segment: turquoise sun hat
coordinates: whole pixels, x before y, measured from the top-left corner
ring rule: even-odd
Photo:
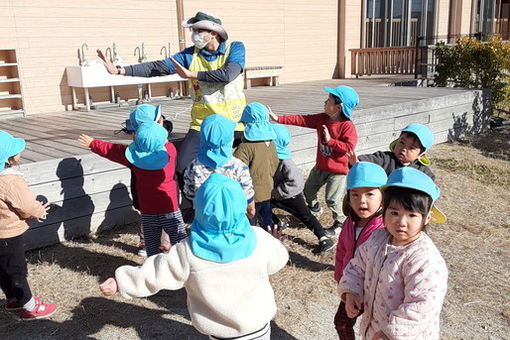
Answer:
[[[401,132],[406,132],[414,134],[418,139],[420,143],[423,147],[426,153],[432,146],[434,142],[434,136],[431,130],[427,126],[420,124],[415,123],[409,125],[404,128]],[[430,165],[430,160],[426,156],[422,156],[419,160],[423,165]],[[390,143],[390,151],[393,151],[395,148],[398,138]]]
[[[130,131],[136,131],[142,123],[147,122],[157,122],[161,117],[161,105],[156,106],[148,104],[143,104],[136,107],[130,114],[128,126]]]
[[[279,124],[272,124],[273,129],[277,136],[274,142],[276,147],[277,153],[279,159],[290,159],[292,155],[291,151],[289,150],[288,146],[291,140],[291,136],[290,132],[286,126]]]
[[[334,88],[324,87],[325,91],[332,94],[340,99],[343,104],[343,114],[350,120],[352,120],[352,110],[356,108],[359,104],[359,96],[353,88],[348,86],[342,85],[343,86],[338,86]]]
[[[213,114],[204,119],[201,125],[200,136],[200,145],[198,153],[198,158],[200,162],[208,167],[215,169],[220,167],[233,157],[233,152],[232,147],[234,136],[234,131],[237,123],[219,114]]]
[[[221,174],[213,173],[199,188],[194,199],[195,213],[195,218],[191,225],[190,242],[192,253],[196,256],[208,260],[222,263],[235,261],[251,256],[256,246],[256,235],[246,216],[247,201],[244,193],[239,183]]]
[[[401,187],[408,188],[420,191],[426,194],[432,198],[433,203],[438,199],[440,195],[440,189],[428,175],[414,168],[408,167],[403,167],[392,171],[388,177],[388,181],[383,187],[383,189],[390,187]],[[444,213],[443,213],[433,204],[432,208],[432,218],[434,223],[444,223],[447,219]]]
[[[355,188],[368,187],[380,187],[386,184],[388,178],[384,169],[380,166],[376,164],[369,162],[358,162],[353,165],[349,172],[347,176],[347,189],[350,190]]]
[[[148,170],[158,170],[163,168],[167,165],[169,158],[165,145],[167,141],[168,133],[162,126],[154,122],[145,122],[140,125],[136,133],[134,142],[129,145],[125,152],[125,155],[128,161],[135,166],[141,169]]]
[[[20,153],[24,150],[26,146],[26,141],[22,138],[15,138],[10,134],[4,131],[0,131],[0,171],[4,170],[6,164],[9,158],[16,155]]]
[[[272,140],[276,139],[276,135],[273,129],[272,125],[269,121],[269,112],[266,106],[258,102],[254,102],[249,104],[244,108],[240,122],[243,122],[245,125],[244,136],[247,140],[252,141],[259,141]]]

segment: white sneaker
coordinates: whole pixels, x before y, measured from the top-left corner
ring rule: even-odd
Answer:
[[[146,257],[147,257],[147,253],[145,249],[146,248],[140,248],[137,254],[139,255],[137,256]]]

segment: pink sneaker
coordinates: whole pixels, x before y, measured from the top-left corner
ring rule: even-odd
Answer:
[[[52,304],[46,304],[39,300],[39,301],[36,305],[35,309],[31,311],[29,311],[25,309],[21,309],[20,312],[19,316],[22,320],[26,320],[26,321],[39,319],[46,318],[54,314],[57,308],[56,305]]]
[[[5,304],[5,310],[11,312],[15,312],[20,310],[24,307],[15,302],[11,301],[6,301]],[[34,297],[36,304],[40,304],[41,303],[41,299],[38,297]]]

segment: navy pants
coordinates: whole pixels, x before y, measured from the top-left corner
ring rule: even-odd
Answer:
[[[32,294],[27,279],[27,266],[25,258],[25,254],[22,234],[16,237],[4,239],[0,239],[0,286],[8,300],[15,299],[19,305],[23,305],[32,299]]]

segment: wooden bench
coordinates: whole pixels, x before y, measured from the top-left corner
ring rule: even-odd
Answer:
[[[279,76],[281,75],[283,68],[282,66],[255,66],[253,67],[247,67],[244,69],[245,79],[245,89],[251,88],[251,79],[260,78],[269,78],[269,86],[278,86],[279,82]]]

